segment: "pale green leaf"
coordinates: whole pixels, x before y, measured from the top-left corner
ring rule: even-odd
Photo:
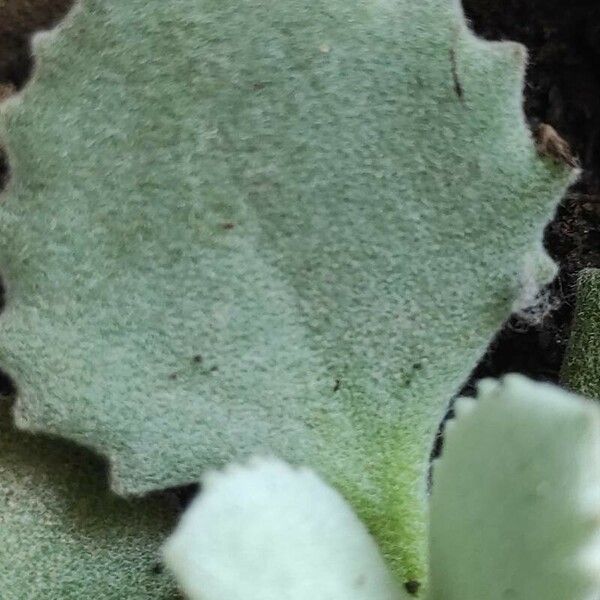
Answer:
[[[549,384],[535,383],[514,374],[499,382],[485,381],[481,384],[478,402],[462,399],[457,405],[457,420],[449,425],[442,459],[435,465],[430,528],[430,598],[437,600],[591,600],[600,595],[600,412],[595,405]]]
[[[115,491],[135,493],[196,480],[205,468],[266,451],[315,467],[343,491],[382,543],[386,555],[413,580],[423,575],[425,478],[431,443],[447,402],[462,383],[519,295],[519,274],[528,254],[539,252],[541,231],[567,178],[564,172],[543,163],[536,154],[521,112],[524,51],[518,45],[481,43],[468,34],[457,3],[446,0],[281,0],[273,3],[260,0],[88,0],[51,45],[40,46],[37,79],[4,121],[13,171],[12,184],[0,214],[0,270],[7,285],[7,305],[0,322],[0,363],[15,379],[19,393],[16,415],[18,427],[61,435],[89,446],[109,457]]]
[[[211,473],[204,480],[204,491],[186,511],[177,529],[166,544],[164,552],[167,565],[173,570],[184,590],[192,600],[358,600],[400,600],[407,597],[394,582],[376,545],[364,526],[341,496],[308,469],[295,469],[284,463],[272,460],[254,460],[249,466],[230,466],[222,473]]]

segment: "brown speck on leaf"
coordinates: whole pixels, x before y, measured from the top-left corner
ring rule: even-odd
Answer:
[[[417,595],[419,591],[420,587],[420,582],[419,582],[415,580],[410,580],[405,582],[404,586],[407,592],[412,595]]]
[[[535,128],[534,133],[537,150],[540,155],[551,158],[556,162],[561,162],[568,165],[573,168],[577,168],[580,166],[578,161],[572,153],[569,143],[561,137],[559,133],[550,124],[542,123]]]
[[[236,225],[232,222],[226,222],[221,224],[221,227],[226,230],[230,230],[234,228],[235,226]]]
[[[450,61],[451,67],[451,72],[453,81],[453,85],[454,91],[459,100],[463,101],[464,92],[459,76],[455,49],[450,47],[449,54]]]
[[[16,86],[11,83],[0,83],[0,102],[1,102],[7,99],[11,96],[16,93]]]

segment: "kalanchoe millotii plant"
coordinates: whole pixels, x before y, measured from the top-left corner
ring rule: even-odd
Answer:
[[[133,494],[192,480],[206,467],[266,450],[319,469],[345,493],[408,578],[421,577],[425,476],[432,439],[448,400],[466,376],[515,299],[521,260],[536,250],[536,239],[567,176],[537,158],[521,113],[523,50],[515,44],[485,44],[469,34],[458,6],[448,0],[337,2],[287,0],[279,3],[187,0],[171,5],[157,0],[87,1],[51,45],[41,47],[38,79],[4,120],[13,169],[12,185],[0,217],[0,258],[8,292],[1,328],[0,361],[14,377],[20,390],[15,413],[18,427],[58,434],[93,447],[110,459],[114,490]]]
[[[536,155],[520,106],[525,51],[518,45],[481,42],[468,31],[458,4],[449,0],[316,0],[246,1],[85,0],[51,42],[36,45],[40,65],[34,83],[6,109],[2,122],[13,174],[0,216],[0,268],[6,284],[6,308],[0,320],[0,365],[14,377],[18,390],[14,419],[20,429],[59,435],[95,449],[110,460],[112,489],[125,496],[194,481],[203,470],[266,452],[315,469],[343,494],[374,534],[393,571],[408,580],[422,580],[425,571],[426,477],[433,436],[448,404],[519,295],[524,263],[527,293],[553,271],[539,245],[541,229],[569,175]],[[123,576],[121,596],[107,590],[106,598],[136,597],[136,582]],[[30,545],[16,536],[10,554],[27,563]],[[71,521],[53,506],[44,506],[43,519]],[[34,505],[45,491],[26,486]],[[63,597],[58,586],[45,591],[50,600]],[[132,567],[116,560],[118,576]],[[143,598],[162,597],[158,585]],[[64,549],[53,540],[48,543],[60,557]],[[149,562],[145,549],[135,569]],[[7,518],[19,521],[10,503]]]

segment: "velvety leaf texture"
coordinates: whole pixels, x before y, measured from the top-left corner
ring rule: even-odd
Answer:
[[[127,495],[196,480],[205,468],[261,452],[313,466],[344,493],[407,577],[418,578],[422,572],[425,478],[432,439],[449,399],[463,382],[518,295],[518,274],[527,254],[539,252],[542,227],[567,179],[565,172],[538,159],[520,109],[524,54],[520,45],[479,42],[467,30],[458,5],[448,0],[281,0],[273,3],[260,0],[86,0],[52,42],[40,44],[37,78],[3,120],[14,174],[0,214],[0,269],[6,285],[6,308],[0,320],[0,364],[14,377],[19,393],[15,413],[18,427],[57,434],[94,448],[110,459],[113,489]]]
[[[430,540],[431,600],[527,600],[543,598],[549,600],[588,600],[599,597],[600,588],[600,412],[595,404],[551,385],[532,382],[520,376],[511,375],[500,382],[484,381],[481,385],[477,405],[472,399],[457,402],[457,421],[449,424],[443,456],[434,467],[434,483],[431,506]]]

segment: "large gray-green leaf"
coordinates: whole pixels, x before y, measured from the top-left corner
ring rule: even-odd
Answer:
[[[262,0],[88,0],[53,44],[41,48],[38,78],[5,121],[14,173],[10,193],[0,215],[0,267],[7,286],[7,307],[0,323],[0,363],[14,376],[19,390],[16,418],[20,427],[59,434],[95,448],[110,459],[114,489],[126,494],[195,480],[206,467],[267,450],[317,468],[341,488],[380,539],[387,555],[415,579],[421,574],[425,472],[432,439],[447,402],[461,384],[512,305],[523,256],[534,251],[566,175],[538,160],[523,120],[521,98],[524,55],[521,46],[478,42],[467,32],[458,5],[448,0],[281,0],[273,3]]]

